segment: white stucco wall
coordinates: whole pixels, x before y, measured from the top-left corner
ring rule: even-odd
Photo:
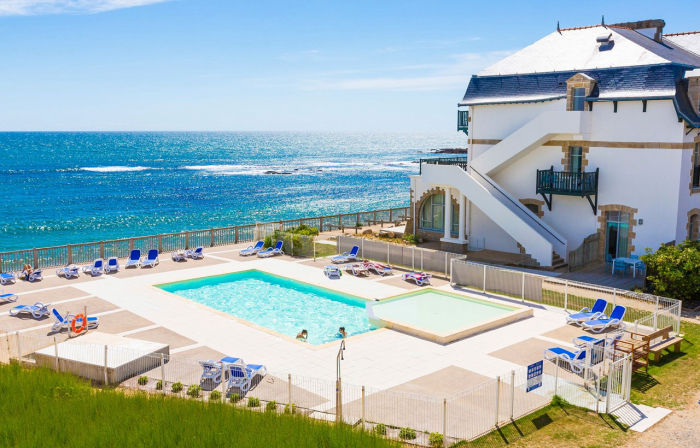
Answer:
[[[695,208],[700,208],[700,192],[691,195],[690,191],[692,159],[693,149],[680,151],[681,164],[678,176],[680,180],[678,188],[677,223],[675,237],[675,241],[678,243],[688,238],[686,226],[688,222],[688,212]],[[694,143],[694,137],[699,133],[695,131],[686,136],[687,143]]]

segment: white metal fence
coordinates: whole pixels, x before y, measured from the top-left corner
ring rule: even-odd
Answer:
[[[671,325],[676,333],[680,332],[681,301],[669,298],[586,283],[565,280],[552,276],[540,275],[530,272],[468,261],[467,256],[463,255],[348,236],[339,236],[338,241],[338,252],[348,252],[354,246],[360,246],[360,256],[413,270],[430,271],[450,279],[451,283],[485,294],[493,294],[554,307],[577,311],[585,307],[591,307],[597,298],[603,298],[608,302],[607,315],[617,305],[624,305],[627,309],[624,320],[634,325],[636,329],[647,328],[653,331]]]
[[[273,371],[255,378],[249,391],[226,388],[226,381],[217,382],[202,379],[203,369],[198,360],[171,355],[167,351],[146,353],[114,346],[83,343],[76,337],[66,344],[67,334],[52,337],[16,332],[0,334],[0,363],[18,361],[28,367],[42,367],[71,373],[89,380],[94,384],[116,386],[157,394],[164,394],[202,400],[220,399],[244,407],[252,405],[257,409],[265,409],[271,401],[278,412],[292,409],[301,414],[326,420],[340,420],[353,425],[362,425],[369,429],[380,423],[387,426],[387,437],[398,438],[399,428],[409,427],[417,431],[417,443],[427,445],[429,433],[442,433],[447,442],[473,439],[549,404],[555,394],[575,405],[602,412],[611,412],[628,401],[631,376],[630,359],[598,346],[588,347],[589,354],[584,369],[576,374],[567,363],[544,361],[541,387],[528,391],[527,367],[517,369],[451,396],[443,397],[419,395],[396,390],[384,390]]]

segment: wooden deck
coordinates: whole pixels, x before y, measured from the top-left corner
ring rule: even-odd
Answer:
[[[636,286],[643,286],[644,282],[644,277],[638,273],[636,277],[633,277],[631,272],[625,274],[624,279],[621,274],[612,275],[610,268],[606,268],[604,262],[597,262],[589,265],[575,271],[561,274],[560,278],[569,280],[594,284],[613,288],[629,290]]]

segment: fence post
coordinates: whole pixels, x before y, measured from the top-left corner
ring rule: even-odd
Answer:
[[[18,330],[16,333],[17,340],[18,360],[18,361],[21,366],[22,362],[22,358],[21,341],[20,334]]]
[[[446,444],[446,440],[447,436],[446,431],[447,433],[447,398],[444,398],[443,401],[443,446],[447,445]]]
[[[521,301],[524,302],[525,284],[525,272],[523,272],[522,274],[522,278],[521,295]]]
[[[415,246],[412,246],[412,271],[416,272],[415,271]]]
[[[557,357],[555,372],[554,391],[554,395],[557,395],[558,390],[558,383],[559,363],[559,358]]]
[[[291,234],[290,237],[291,254],[289,255],[293,256],[294,255],[293,238],[293,234]]]
[[[210,229],[210,247],[214,247],[214,228]]]
[[[495,405],[495,421],[494,426],[498,428],[499,418],[499,412],[500,390],[500,382],[501,384],[500,376],[497,376],[496,381]]]
[[[511,370],[511,398],[510,415],[510,419],[512,422],[514,415],[514,405],[515,397],[514,399],[515,387],[515,370]]]
[[[288,373],[288,402],[290,414],[293,414],[292,395],[291,373]]]
[[[361,241],[361,256],[364,260],[365,257],[364,256],[364,238],[362,238]]]
[[[391,264],[390,263],[390,246],[388,242],[387,244],[387,265]]]
[[[445,254],[445,275],[447,278],[448,274],[448,257],[446,252]]]
[[[239,228],[237,225],[235,228],[234,244],[238,244],[239,240]]]
[[[424,250],[425,249],[421,248],[420,253],[420,260],[421,272],[423,272],[423,254]]]
[[[361,394],[361,408],[362,406],[361,413],[361,418],[362,426],[364,429],[365,423],[365,387],[363,384]]]
[[[6,271],[2,269],[2,258],[0,255],[0,272],[4,272]]]
[[[395,210],[391,209],[389,210],[390,216],[390,221],[393,222],[394,222],[393,215],[393,211]]]
[[[60,367],[59,368],[59,363],[58,346],[56,336],[53,337],[54,342],[55,356],[55,367],[57,372],[59,371]]]
[[[33,261],[34,269],[38,269],[39,268],[38,263],[38,255],[37,250],[35,247],[33,250]]]
[[[106,344],[104,347],[104,381],[105,385],[109,385],[108,374],[108,347]]]
[[[104,242],[102,241],[100,241],[100,258],[104,259],[105,258],[104,251]]]
[[[654,315],[653,324],[654,331],[658,330],[657,329],[657,322],[659,306],[659,298],[657,295],[656,300]]]
[[[342,216],[340,213],[338,216],[338,227],[340,228],[342,225]]]
[[[611,374],[612,368],[608,371],[607,378],[606,383],[605,381],[606,387],[606,391],[605,412],[606,414],[609,413],[610,406],[611,384]],[[619,367],[615,365],[618,363],[613,363],[612,367],[613,365],[616,371]]]
[[[373,211],[373,224],[376,225],[377,219],[377,211],[375,211],[377,210]]]
[[[130,250],[133,250],[134,246],[134,243],[133,238],[130,238]]]
[[[185,231],[185,249],[189,249],[189,231]]]
[[[70,244],[68,244],[67,247],[67,255],[68,261],[67,259],[67,264],[72,264],[72,249]]]
[[[568,302],[568,280],[565,280],[565,293],[564,308],[565,312],[568,308],[567,309]]]
[[[483,286],[482,291],[485,295],[486,287],[486,265],[484,265],[483,268]]]
[[[324,218],[322,217],[320,217],[320,232],[323,232]]]
[[[600,390],[600,369],[598,369],[598,374],[596,378],[596,404],[595,411],[597,415],[599,412]]]
[[[158,237],[158,252],[161,253],[163,252],[162,235],[163,234],[159,234]]]
[[[87,306],[84,306],[84,310],[83,314],[85,321],[82,323],[84,323],[85,333],[86,335],[88,332],[88,321]]]
[[[166,382],[165,378],[164,359],[164,354],[160,352],[161,364],[161,389],[164,395],[166,392]],[[222,378],[222,380],[222,385],[224,382]]]

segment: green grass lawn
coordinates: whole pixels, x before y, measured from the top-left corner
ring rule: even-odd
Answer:
[[[338,425],[315,421],[305,417],[248,411],[225,404],[173,398],[109,390],[93,389],[90,384],[74,376],[45,369],[26,370],[16,365],[0,365],[0,446],[22,447],[49,446],[106,446],[215,447],[222,446],[263,448],[274,447],[398,447],[399,445],[345,425]]]

